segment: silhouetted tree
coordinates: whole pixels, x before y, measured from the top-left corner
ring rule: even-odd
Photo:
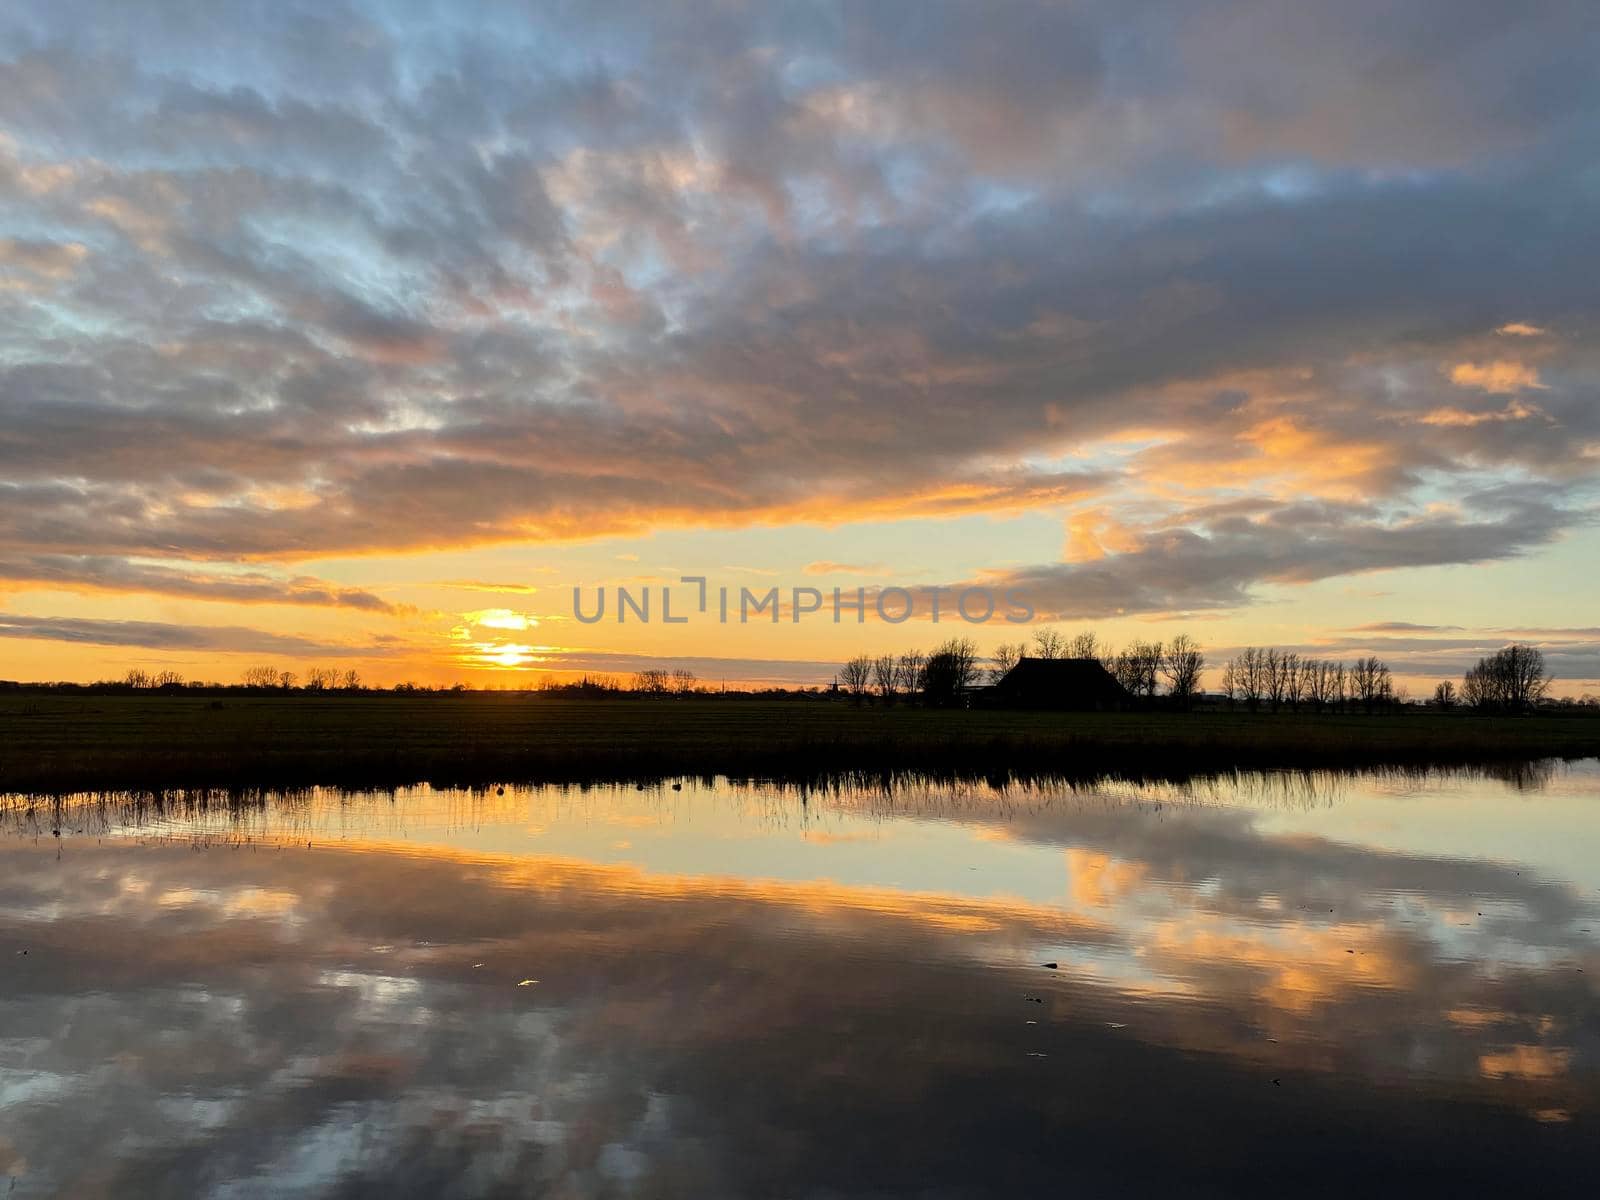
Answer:
[[[1465,676],[1461,690],[1463,700],[1477,708],[1514,712],[1528,711],[1545,697],[1553,680],[1546,672],[1544,655],[1538,648],[1520,644],[1513,644],[1481,660]]]
[[[1336,703],[1335,664],[1325,660],[1307,660],[1301,664],[1302,694],[1319,711],[1326,711]]]
[[[1389,703],[1393,697],[1393,684],[1390,668],[1375,656],[1357,660],[1351,670],[1351,686],[1354,698],[1360,701],[1365,709],[1369,712],[1380,705]]]
[[[934,707],[953,707],[962,703],[966,690],[971,687],[976,677],[977,649],[969,639],[955,638],[944,643],[929,656],[923,672],[923,693],[926,703]]]
[[[875,658],[872,665],[873,683],[880,697],[886,705],[892,705],[899,691],[900,676],[897,658],[892,654],[886,654]]]
[[[1456,688],[1451,681],[1446,680],[1439,683],[1436,687],[1433,694],[1433,703],[1437,708],[1447,711],[1454,709],[1457,703]]]
[[[899,691],[909,697],[919,696],[923,693],[926,657],[920,650],[912,650],[901,654],[897,665],[898,683]]]
[[[1180,706],[1188,707],[1197,691],[1205,660],[1197,642],[1187,634],[1178,634],[1168,646],[1163,667],[1170,693]]]
[[[1118,673],[1127,690],[1136,696],[1153,697],[1157,691],[1164,655],[1162,643],[1155,641],[1132,643],[1118,658],[1119,669]]]
[[[634,677],[633,690],[637,693],[648,695],[664,695],[670,691],[671,678],[667,670],[659,668],[649,668],[637,672]]]
[[[1001,643],[995,647],[991,655],[990,677],[996,683],[1007,674],[1023,656],[1027,647],[1022,643],[1013,644]]]
[[[1067,655],[1068,646],[1065,638],[1057,629],[1050,627],[1042,627],[1034,632],[1033,638],[1034,652],[1033,657],[1049,660],[1061,659]]]
[[[1252,711],[1256,710],[1267,690],[1269,676],[1267,654],[1256,647],[1246,647],[1228,665],[1223,679],[1231,699],[1235,694]]]
[[[1267,648],[1262,665],[1265,675],[1265,691],[1274,712],[1281,710],[1286,695],[1287,683],[1284,654],[1275,648]]]
[[[1102,653],[1097,636],[1093,631],[1082,631],[1074,636],[1069,643],[1067,653],[1072,658],[1101,660]]]
[[[873,661],[870,656],[860,655],[846,662],[840,670],[840,685],[858,704],[870,688],[873,670]]]
[[[1304,692],[1306,663],[1297,652],[1288,652],[1283,655],[1281,668],[1284,675],[1284,699],[1291,709],[1297,711]]]
[[[698,678],[693,671],[683,668],[678,668],[671,671],[670,685],[671,689],[675,694],[684,695],[692,693],[697,690]]]

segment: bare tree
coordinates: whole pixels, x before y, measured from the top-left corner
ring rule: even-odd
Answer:
[[[1264,655],[1263,665],[1266,695],[1274,712],[1279,711],[1283,704],[1286,692],[1287,679],[1283,653],[1275,648],[1268,648]]]
[[[1492,659],[1504,681],[1505,698],[1509,706],[1518,711],[1532,708],[1546,696],[1553,681],[1546,671],[1545,658],[1541,650],[1527,645],[1513,644],[1500,652]]]
[[[244,686],[258,688],[273,688],[278,686],[278,672],[275,668],[268,666],[257,666],[246,669],[243,673],[241,678]]]
[[[345,671],[341,685],[345,691],[356,691],[361,689],[362,685],[360,674],[356,669],[352,668]]]
[[[141,690],[150,688],[152,684],[150,675],[141,669],[134,668],[127,671],[122,684],[128,688]]]
[[[924,668],[923,695],[930,706],[956,706],[963,702],[965,693],[975,681],[977,669],[977,654],[975,645],[969,639],[953,638],[941,645],[930,655]]]
[[[1514,712],[1528,711],[1548,694],[1552,681],[1546,671],[1544,654],[1538,648],[1520,644],[1513,644],[1480,660],[1463,681],[1462,697],[1476,707]]]
[[[1105,664],[1106,668],[1129,693],[1136,696],[1153,696],[1157,688],[1163,660],[1163,648],[1160,642],[1136,642],[1109,658]]]
[[[1181,706],[1188,707],[1197,691],[1205,660],[1198,643],[1187,634],[1178,634],[1167,647],[1163,668],[1168,684],[1170,693]]]
[[[1370,711],[1382,704],[1388,703],[1393,698],[1393,683],[1390,668],[1375,656],[1357,660],[1351,670],[1351,688],[1353,697],[1361,702],[1364,708]]]
[[[892,654],[885,654],[874,659],[872,666],[873,683],[880,697],[886,706],[892,705],[898,693],[900,677],[897,658]]]
[[[1324,711],[1333,705],[1335,698],[1335,664],[1325,660],[1308,660],[1302,664],[1303,694],[1320,711]]]
[[[1060,631],[1052,627],[1042,627],[1034,632],[1033,638],[1034,650],[1034,657],[1049,660],[1059,659],[1067,656],[1068,646],[1067,641]]]
[[[647,695],[665,695],[670,691],[671,677],[666,669],[659,668],[649,668],[637,672],[634,677],[633,691]]]
[[[338,675],[337,671],[331,668],[312,668],[308,671],[305,687],[307,691],[320,692],[337,687]]]
[[[1093,630],[1081,632],[1073,636],[1068,645],[1067,656],[1072,658],[1101,660],[1102,652],[1097,636]]]
[[[994,682],[998,682],[1021,660],[1026,650],[1026,645],[1022,643],[1013,644],[1001,643],[995,647],[991,655],[990,677]]]
[[[1105,668],[1116,680],[1120,686],[1130,694],[1137,694],[1138,687],[1137,670],[1131,651],[1125,649],[1109,655],[1105,663]]]
[[[1439,683],[1436,687],[1433,694],[1433,702],[1436,707],[1445,711],[1449,711],[1455,708],[1457,703],[1456,687],[1451,681],[1447,680]]]
[[[1306,664],[1299,654],[1294,652],[1286,652],[1281,658],[1281,669],[1284,675],[1284,698],[1292,710],[1297,710],[1303,694],[1305,684],[1304,673]]]
[[[1227,674],[1231,693],[1236,691],[1238,696],[1252,712],[1256,710],[1267,691],[1269,671],[1266,653],[1255,647],[1248,647],[1239,653],[1228,665]]]
[[[1127,651],[1131,664],[1131,675],[1134,685],[1130,690],[1145,697],[1153,697],[1158,689],[1160,673],[1164,659],[1164,648],[1160,641],[1134,642]]]
[[[860,655],[846,662],[842,667],[840,673],[840,682],[846,691],[858,704],[870,688],[873,672],[873,659],[866,655]]]
[[[923,692],[926,657],[920,650],[911,650],[900,655],[897,666],[898,684],[899,690],[908,697],[918,696]]]
[[[175,670],[167,669],[156,674],[151,681],[151,686],[156,689],[164,689],[173,690],[183,687],[184,683],[183,676]]]

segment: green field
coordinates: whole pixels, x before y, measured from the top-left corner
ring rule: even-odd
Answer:
[[[711,774],[803,780],[839,773],[919,772],[994,777],[1016,775],[1084,777],[1107,773],[1176,778],[1228,769],[1459,765],[1600,754],[1600,720],[1586,717],[1491,718],[1462,715],[1068,714],[856,708],[842,702],[687,699],[586,701],[502,694],[274,696],[70,695],[19,693],[0,697],[0,792],[389,785],[628,780]]]

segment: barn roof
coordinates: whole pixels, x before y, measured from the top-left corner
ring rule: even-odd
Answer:
[[[1043,659],[1023,657],[997,684],[997,690],[1007,693],[1038,695],[1053,694],[1122,701],[1129,695],[1097,658]]]

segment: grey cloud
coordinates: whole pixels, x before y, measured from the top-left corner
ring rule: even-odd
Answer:
[[[15,590],[18,585],[145,592],[203,600],[252,604],[257,603],[350,608],[389,615],[400,615],[409,611],[368,590],[345,587],[312,577],[286,577],[255,571],[245,571],[227,575],[180,570],[168,567],[134,563],[115,557],[41,555],[24,558],[0,558],[0,590]]]
[[[1420,624],[1400,621],[1370,623],[1353,627],[1351,633],[1434,633],[1459,631],[1461,626]]]
[[[393,652],[393,645],[381,639],[365,645],[345,645],[243,627],[182,625],[158,622],[30,616],[0,612],[0,637],[53,641],[102,646],[136,647],[161,650],[275,654],[296,657],[365,657]]]
[[[1549,542],[1581,518],[1547,503],[1526,501],[1492,518],[1473,520],[1449,516],[1415,516],[1403,522],[1379,523],[1362,505],[1289,505],[1254,520],[1230,517],[1157,533],[1141,548],[1095,560],[1007,571],[986,582],[1017,590],[1043,616],[1056,619],[1238,607],[1250,602],[1254,585],[1262,583],[1304,583],[1334,576],[1402,567],[1476,562],[1515,556]]]

